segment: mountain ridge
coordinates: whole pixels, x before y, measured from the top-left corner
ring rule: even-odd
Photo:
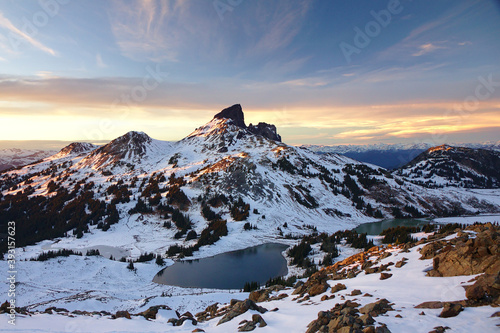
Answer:
[[[216,117],[181,140],[173,143],[153,139],[143,132],[129,132],[105,145],[81,154],[54,155],[32,165],[0,174],[0,210],[4,211],[0,219],[0,225],[15,219],[22,230],[39,230],[34,234],[19,234],[19,239],[27,244],[50,238],[86,239],[94,237],[109,239],[114,231],[138,222],[145,215],[150,226],[144,226],[145,230],[152,230],[164,240],[164,244],[191,247],[199,241],[205,244],[202,235],[212,234],[214,216],[224,222],[230,242],[237,241],[245,224],[255,225],[253,241],[257,243],[265,239],[307,234],[314,230],[329,232],[352,227],[360,223],[386,217],[399,217],[444,216],[498,211],[500,206],[481,193],[469,193],[456,189],[430,189],[374,165],[359,162],[338,154],[317,154],[307,149],[294,147],[255,133],[235,124],[231,112],[228,117]],[[191,229],[198,237],[188,240],[186,235]]]
[[[478,149],[463,147],[456,147],[448,145],[440,145],[429,149],[419,155],[409,163],[397,170],[396,173],[409,179],[413,182],[425,186],[437,186],[445,184],[448,186],[459,186],[469,188],[496,188],[500,187],[500,153],[493,150]]]

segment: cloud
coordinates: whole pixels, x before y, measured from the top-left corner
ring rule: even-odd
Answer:
[[[108,67],[107,64],[105,64],[100,53],[99,53],[97,54],[96,55],[96,65],[100,68],[106,68]]]
[[[214,6],[214,1],[169,1],[145,0],[123,3],[123,1],[113,0],[108,11],[108,18],[115,41],[124,56],[137,61],[169,62],[210,66],[209,70],[218,70],[227,71],[229,66],[235,66],[246,72],[252,67],[266,75],[287,74],[303,67],[310,58],[309,56],[296,56],[293,51],[281,53],[292,45],[295,38],[301,30],[313,0],[298,0],[290,1],[282,0],[270,2],[250,2],[222,1],[232,8],[224,13],[224,19],[220,20],[218,13]]]
[[[308,77],[310,78],[305,78],[286,81],[285,82],[281,82],[280,84],[288,86],[301,87],[320,87],[328,85],[331,81],[326,79],[322,77]]]
[[[14,44],[20,42],[19,38],[27,42],[36,48],[53,56],[57,56],[56,51],[46,46],[28,34],[24,32],[19,29],[8,19],[0,12],[0,26],[8,30],[10,34],[9,36],[9,40],[11,43],[11,47],[15,49],[18,47]]]
[[[297,144],[301,139],[323,143],[328,141],[350,143],[371,138],[375,141],[392,140],[422,136],[431,136],[435,133],[457,133],[461,131],[477,131],[500,122],[500,100],[493,97],[478,104],[474,112],[456,111],[454,106],[463,104],[464,96],[451,97],[425,100],[397,94],[381,95],[387,88],[382,84],[379,90],[374,90],[373,82],[368,84],[359,78],[335,85],[323,85],[321,76],[287,81],[281,84],[256,82],[241,80],[212,80],[206,83],[175,83],[165,81],[155,89],[148,91],[146,98],[140,101],[135,101],[129,97],[134,88],[142,84],[143,78],[98,78],[90,79],[57,77],[49,72],[40,72],[37,77],[0,76],[0,119],[12,122],[36,122],[54,120],[54,125],[73,126],[74,133],[81,133],[80,126],[92,130],[99,126],[100,119],[107,119],[115,125],[116,130],[105,137],[110,139],[121,134],[125,130],[143,130],[160,139],[179,139],[188,134],[194,128],[210,120],[213,115],[223,108],[236,103],[242,103],[247,123],[263,121],[276,124],[280,133],[293,137]],[[366,95],[365,90],[372,90],[378,99]],[[24,133],[31,138],[35,133]],[[321,137],[313,138],[318,133],[323,133]],[[38,134],[44,135],[41,127]]]
[[[302,24],[302,20],[310,9],[311,1],[296,1],[292,2],[286,1],[279,1],[274,8],[266,3],[266,6],[258,6],[255,15],[260,24],[255,24],[255,22],[247,21],[247,24],[251,24],[251,28],[247,27],[248,30],[259,31],[254,35],[259,37],[252,48],[251,52],[260,54],[266,52],[270,52],[278,49],[282,49],[290,44],[300,31]]]
[[[446,47],[436,45],[432,43],[428,43],[419,46],[419,51],[412,54],[414,56],[421,56],[439,49],[445,49]]]
[[[125,4],[121,1],[115,0],[111,2],[111,7],[108,11],[108,15],[115,40],[124,55],[134,60],[144,61],[145,60],[152,60],[161,61],[165,60],[176,61],[178,56],[179,32],[172,23],[176,23],[183,12],[182,7],[186,2],[180,1],[165,1],[143,0]]]
[[[377,56],[379,60],[390,60],[406,58],[410,55],[419,56],[429,53],[438,49],[448,48],[448,41],[436,41],[438,36],[449,36],[449,33],[442,34],[444,30],[449,29],[451,25],[460,23],[463,21],[456,19],[461,15],[477,4],[477,1],[466,1],[457,4],[449,9],[442,15],[436,19],[422,24],[412,30],[405,38],[393,45],[380,52]]]

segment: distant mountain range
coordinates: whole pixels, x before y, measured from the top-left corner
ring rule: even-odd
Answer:
[[[433,188],[416,177],[426,156],[411,167],[393,172],[334,153],[318,154],[307,148],[290,146],[282,142],[274,125],[264,123],[246,126],[241,106],[237,104],[216,114],[212,120],[178,142],[156,140],[141,132],[130,132],[100,147],[86,143],[73,143],[57,153],[38,162],[0,174],[0,227],[16,220],[19,246],[60,237],[80,238],[97,237],[107,245],[106,239],[116,240],[115,232],[123,227],[144,226],[140,237],[161,237],[163,243],[177,246],[171,253],[190,252],[226,236],[233,241],[247,239],[246,230],[253,230],[253,241],[306,234],[313,230],[332,232],[378,218],[399,217],[446,216],[500,211],[498,203],[484,192],[471,192],[459,185],[481,188],[489,182],[471,186],[470,181]],[[475,158],[473,151],[465,153]],[[490,169],[475,169],[479,173]],[[433,169],[437,164],[428,164]]]
[[[360,145],[300,145],[297,147],[304,147],[321,154],[328,153],[334,153],[343,155],[359,161],[376,165],[391,170],[398,168],[408,163],[422,152],[434,146],[432,143],[420,143],[416,144],[382,144]],[[35,162],[41,159],[51,156],[58,151],[54,150],[9,148],[11,149],[0,149],[0,171],[18,167]],[[492,141],[481,143],[452,143],[450,146],[462,147],[500,151],[500,141]],[[258,125],[254,127],[258,130]]]
[[[27,149],[9,148],[11,149],[0,149],[0,171],[1,171],[26,165],[43,159],[50,156],[54,155],[57,151],[51,150]]]
[[[411,144],[381,144],[359,145],[303,145],[300,147],[305,147],[313,151],[320,153],[334,153],[341,154],[360,161],[377,165],[385,168],[391,170],[398,168],[408,163],[421,153],[436,145],[431,143],[413,143]],[[500,141],[490,141],[482,143],[451,143],[450,146],[453,146],[500,151]]]

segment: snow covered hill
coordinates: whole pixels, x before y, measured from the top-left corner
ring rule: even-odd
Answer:
[[[429,187],[455,186],[471,188],[496,188],[500,187],[500,152],[482,149],[475,149],[463,147],[454,147],[447,145],[443,145],[431,148],[418,156],[412,161],[395,172],[395,174],[405,177],[418,184]]]

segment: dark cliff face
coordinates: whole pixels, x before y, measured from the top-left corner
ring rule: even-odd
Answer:
[[[247,128],[244,121],[244,114],[242,108],[240,104],[236,104],[232,106],[224,109],[213,117],[219,119],[228,119],[232,120],[233,124],[241,128],[246,129],[253,134],[262,136],[268,139],[276,141],[281,142],[281,136],[277,134],[277,130],[275,125],[269,124],[262,122],[258,123],[258,125],[254,125],[250,124]]]
[[[221,119],[231,119],[235,125],[240,127],[243,128],[247,128],[244,121],[244,116],[241,105],[240,104],[236,104],[232,106],[224,109],[220,112],[214,116],[214,118]]]
[[[262,136],[275,141],[281,142],[281,137],[278,133],[277,135],[277,130],[275,125],[269,124],[262,122],[261,121],[258,125],[254,125],[250,124],[248,128],[247,128],[251,133]]]

